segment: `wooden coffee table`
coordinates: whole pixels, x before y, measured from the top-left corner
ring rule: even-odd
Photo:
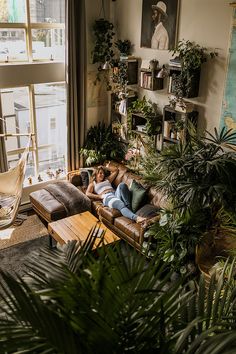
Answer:
[[[99,220],[93,215],[87,211],[86,212],[61,219],[57,221],[48,224],[48,229],[50,236],[56,240],[61,246],[69,241],[78,240],[85,241],[91,229]],[[105,231],[104,240],[104,244],[110,244],[121,239],[117,236],[103,224],[101,222],[100,227]],[[94,248],[96,248],[102,238],[97,237],[95,241]]]

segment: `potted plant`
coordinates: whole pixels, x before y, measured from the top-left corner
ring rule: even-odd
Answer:
[[[132,121],[131,123],[133,113],[141,113],[146,120],[145,129],[146,134],[151,137],[161,132],[162,124],[162,115],[158,112],[158,108],[156,104],[152,102],[150,101],[152,100],[147,101],[145,95],[142,99],[138,99],[133,102],[131,107],[128,110],[128,126],[131,131],[132,127]]]
[[[132,45],[131,46],[131,41],[127,39],[126,40],[122,40],[120,39],[115,42],[115,46],[116,46],[120,53],[120,58],[123,59],[127,59],[128,57],[131,53],[131,49]]]
[[[200,77],[200,73],[201,65],[209,59],[217,56],[217,52],[208,52],[206,48],[199,45],[194,42],[187,40],[181,40],[173,50],[171,50],[172,54],[178,56],[181,65],[181,69],[172,76],[173,80],[173,84],[172,88],[173,92],[177,98],[181,100],[183,97],[189,98],[198,96],[198,92]]]
[[[153,59],[149,61],[149,67],[152,71],[153,70],[157,69],[159,63],[157,59]]]
[[[86,141],[83,148],[80,151],[81,155],[85,157],[85,164],[87,165],[100,164],[107,160],[115,159],[119,161],[123,159],[124,155],[124,148],[122,143],[118,139],[116,135],[112,131],[111,125],[108,126],[104,123],[99,122],[97,126],[90,127],[87,133]]]
[[[182,249],[185,254],[182,260],[185,261],[187,255],[191,255],[194,247],[203,239],[210,240],[211,247],[222,238],[221,235],[229,237],[236,234],[236,227],[235,214],[236,186],[234,181],[236,172],[236,155],[234,151],[229,151],[224,149],[225,145],[233,142],[236,136],[236,133],[223,129],[220,133],[215,130],[215,134],[209,134],[204,138],[198,138],[191,133],[187,141],[188,142],[171,145],[163,150],[160,155],[152,156],[152,164],[149,162],[146,172],[146,179],[154,185],[158,189],[162,191],[170,203],[170,209],[173,216],[168,222],[165,230],[159,231],[160,224],[156,228],[156,232],[157,244],[160,245],[163,240],[168,241],[168,246],[164,245],[172,257],[172,264],[174,264],[174,253],[177,264],[179,261],[178,255],[175,250]],[[191,249],[185,245],[191,244]],[[172,248],[172,253],[168,250]],[[184,233],[185,239],[182,238]]]

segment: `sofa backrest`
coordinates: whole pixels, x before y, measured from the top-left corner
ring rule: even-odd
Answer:
[[[166,199],[160,191],[158,191],[154,188],[149,186],[146,181],[142,180],[142,177],[132,172],[125,166],[121,164],[114,162],[110,162],[109,167],[112,171],[113,168],[118,168],[118,173],[114,181],[113,182],[114,187],[116,187],[122,182],[126,183],[129,188],[133,180],[135,180],[139,183],[145,188],[147,189],[148,203],[149,203],[159,208],[163,208],[165,207],[167,203]]]

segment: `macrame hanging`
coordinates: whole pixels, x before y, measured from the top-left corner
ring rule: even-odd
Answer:
[[[21,200],[23,189],[23,185],[25,174],[27,160],[29,152],[30,145],[32,137],[32,134],[0,134],[0,139],[9,136],[22,136],[28,135],[29,139],[27,144],[21,157],[16,166],[3,173],[0,173],[0,230],[6,229],[13,224],[17,216]]]

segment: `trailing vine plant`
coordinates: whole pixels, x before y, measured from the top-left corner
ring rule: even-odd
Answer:
[[[94,47],[92,53],[92,60],[93,64],[98,63],[98,71],[94,85],[97,81],[101,81],[101,77],[103,76],[107,83],[107,88],[110,89],[109,80],[104,73],[107,70],[103,70],[102,65],[108,62],[109,64],[114,56],[113,45],[113,38],[115,34],[114,29],[114,25],[106,19],[103,18],[96,20],[93,26],[93,31],[95,39]]]
[[[161,132],[162,124],[162,115],[158,112],[158,108],[157,104],[153,103],[151,100],[147,101],[145,95],[142,99],[138,99],[132,103],[132,105],[128,110],[128,115],[127,120],[128,128],[131,132],[132,128],[132,114],[135,113],[141,113],[146,120],[145,130],[148,136],[152,136],[157,134]]]
[[[192,41],[186,40],[180,40],[175,48],[171,50],[172,54],[178,56],[181,64],[181,69],[179,74],[172,75],[174,84],[173,87],[173,92],[177,99],[177,100],[181,101],[185,97],[193,97],[191,93],[194,77],[199,76],[200,74],[201,65],[208,60],[217,57],[218,53],[214,51],[209,52],[207,48],[199,45]]]

